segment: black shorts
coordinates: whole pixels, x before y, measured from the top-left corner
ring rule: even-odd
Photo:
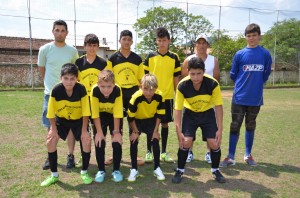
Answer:
[[[165,105],[166,113],[162,118],[161,123],[168,123],[173,121],[173,99],[168,99],[166,100],[165,101]]]
[[[127,112],[130,100],[132,96],[135,92],[139,90],[139,87],[137,86],[133,86],[135,87],[127,88],[122,88],[122,93],[123,107],[123,111],[124,117],[127,117]]]
[[[150,118],[148,119],[135,119],[135,121],[137,128],[139,131],[139,136],[142,132],[146,134],[148,135],[146,136],[150,136],[152,137],[155,127],[156,123],[156,118]],[[132,131],[131,130],[129,134],[131,135]]]
[[[58,133],[61,139],[66,140],[67,137],[70,130],[71,130],[74,136],[76,141],[79,141],[81,137],[82,127],[82,119],[76,120],[68,120],[56,117],[56,125]]]
[[[204,112],[194,112],[187,109],[185,109],[183,114],[182,125],[182,133],[187,137],[191,137],[195,138],[196,134],[197,128],[200,127],[202,131],[202,138],[204,142],[208,138],[215,138],[216,133],[218,129],[217,126],[214,109],[210,109]]]
[[[103,135],[106,136],[107,134],[107,128],[109,128],[111,136],[113,134],[114,126],[114,119],[113,114],[108,113],[104,112],[101,112],[100,115],[101,129],[102,127]],[[97,131],[95,126],[93,126],[94,136],[96,135]]]

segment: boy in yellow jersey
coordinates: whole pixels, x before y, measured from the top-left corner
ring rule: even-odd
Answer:
[[[108,68],[112,70],[115,76],[116,83],[120,86],[122,90],[122,94],[123,106],[124,117],[127,117],[127,113],[129,102],[132,96],[139,88],[140,82],[142,78],[145,73],[144,72],[143,63],[141,57],[135,53],[131,51],[131,46],[133,42],[132,37],[132,32],[128,30],[123,30],[120,34],[119,42],[121,46],[120,50],[111,55],[107,62],[108,62]],[[121,119],[120,127],[122,133],[123,125],[123,119]],[[131,130],[130,126],[129,128],[130,132]]]
[[[71,63],[67,63],[62,66],[61,73],[61,82],[53,87],[50,97],[48,107],[47,117],[50,121],[51,126],[47,136],[47,144],[48,154],[51,172],[51,176],[42,182],[40,186],[48,186],[55,183],[59,180],[57,169],[57,145],[59,138],[66,140],[69,133],[73,133],[76,140],[80,141],[82,158],[83,159],[82,164],[81,177],[85,185],[92,183],[93,179],[89,177],[87,171],[89,164],[91,149],[91,137],[87,130],[88,117],[90,116],[90,108],[88,96],[85,87],[81,84],[77,82],[78,78],[78,70],[77,66]]]
[[[139,135],[143,132],[147,134],[147,138],[151,140],[154,156],[154,176],[156,176],[158,180],[164,180],[165,177],[160,167],[160,151],[159,142],[160,136],[159,131],[159,126],[162,118],[165,113],[165,102],[163,97],[162,92],[157,89],[158,83],[156,77],[152,74],[145,74],[141,81],[141,89],[134,93],[130,101],[128,109],[128,120],[132,129],[130,132],[130,152],[132,168],[129,175],[128,180],[130,182],[134,182],[139,175],[137,168],[137,157],[138,151]]]
[[[100,72],[98,79],[98,83],[92,89],[90,97],[91,101],[92,118],[94,122],[94,129],[93,127],[95,146],[96,158],[99,170],[95,177],[95,181],[99,183],[103,182],[106,174],[104,160],[105,162],[105,150],[106,144],[105,139],[107,132],[107,127],[109,127],[110,133],[112,138],[113,158],[113,171],[112,175],[115,182],[120,182],[123,180],[123,176],[120,171],[120,164],[122,156],[122,136],[120,132],[120,121],[123,117],[123,111],[122,93],[120,87],[115,84],[115,80],[114,75],[111,70],[104,70]]]
[[[156,42],[158,46],[158,50],[149,54],[146,58],[144,64],[145,73],[150,73],[155,75],[158,81],[158,90],[162,91],[165,102],[166,112],[165,116],[161,119],[162,127],[161,131],[162,147],[162,151],[160,156],[161,160],[169,162],[173,161],[166,151],[168,135],[169,132],[168,127],[168,123],[173,121],[173,102],[174,92],[179,80],[181,73],[181,68],[179,59],[177,54],[173,53],[168,50],[170,42],[170,36],[168,30],[165,28],[161,27],[156,30]],[[147,146],[148,152],[146,156],[146,162],[148,157],[151,153],[151,140],[147,139]]]
[[[177,88],[175,100],[175,123],[179,147],[177,157],[178,155],[178,167],[172,181],[174,183],[180,183],[183,175],[187,157],[198,127],[200,127],[202,131],[202,138],[207,141],[211,154],[211,172],[216,181],[220,183],[224,183],[225,179],[219,170],[219,166],[221,154],[220,145],[221,147],[223,116],[223,103],[219,84],[216,79],[208,75],[204,74],[205,70],[205,63],[198,57],[192,57],[188,63],[188,71],[189,75],[180,81]],[[184,108],[183,115],[181,113]]]
[[[78,80],[85,86],[88,96],[90,96],[91,88],[98,82],[98,78],[99,72],[107,68],[107,64],[106,60],[96,54],[99,48],[99,41],[98,37],[94,34],[88,34],[85,36],[84,43],[84,49],[86,50],[86,54],[77,59],[75,63],[78,67],[79,71],[79,76]],[[81,159],[77,162],[76,163],[76,167],[80,167],[81,165]],[[92,124],[92,120],[90,119],[91,124]]]

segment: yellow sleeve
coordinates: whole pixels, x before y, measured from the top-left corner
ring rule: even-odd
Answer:
[[[55,114],[56,110],[55,109],[55,105],[56,101],[54,97],[50,96],[48,103],[48,108],[46,117],[50,119],[51,118],[55,118]]]
[[[94,90],[94,88],[93,88],[90,94],[91,110],[91,117],[92,119],[97,118],[99,118],[99,99],[97,97],[93,96]]]
[[[112,64],[112,62],[108,60],[107,61],[107,67],[106,65],[105,70],[109,70],[113,71]]]
[[[116,98],[113,109],[113,117],[116,118],[123,118],[123,106],[122,93],[120,89],[120,96]]]
[[[139,82],[140,82],[142,78],[145,74],[145,72],[143,62],[139,65],[138,72],[138,78]]]
[[[182,93],[177,89],[176,91],[175,102],[175,108],[173,109],[178,110],[182,110],[184,105],[184,97]]]
[[[82,116],[91,116],[90,107],[88,95],[85,95],[85,96],[81,98],[82,112]]]
[[[219,84],[218,84],[213,91],[212,95],[213,101],[215,106],[223,105],[222,95],[221,94],[221,90]]]

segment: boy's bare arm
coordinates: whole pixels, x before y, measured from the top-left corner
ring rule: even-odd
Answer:
[[[45,75],[45,67],[43,67],[39,66],[38,69],[40,76],[41,74],[42,79],[44,79]]]
[[[152,140],[155,138],[159,140],[160,138],[159,130],[159,126],[161,122],[161,119],[157,118],[156,121],[155,127],[153,133]]]
[[[120,118],[114,118],[114,127],[112,139],[112,142],[117,142],[121,144],[122,144],[122,136],[119,129],[120,129]]]
[[[95,145],[98,146],[98,143],[100,148],[101,146],[102,139],[103,140],[105,139],[101,126],[100,118],[95,118],[93,119],[95,127],[97,132],[95,136]]]

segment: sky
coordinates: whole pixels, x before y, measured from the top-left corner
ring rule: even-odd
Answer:
[[[132,27],[138,18],[145,16],[145,11],[154,7],[161,6],[165,8],[175,7],[180,8],[189,13],[196,15],[202,15],[208,19],[213,25],[215,29],[226,29],[229,35],[233,36],[243,32],[245,27],[250,23],[256,23],[260,25],[263,33],[269,30],[276,21],[281,21],[285,19],[294,18],[300,19],[300,0],[263,0],[199,0],[0,0],[0,22],[1,26],[0,31],[0,36],[28,37],[37,38],[52,39],[53,36],[51,32],[53,21],[59,19],[65,20],[68,24],[69,34],[67,38],[67,42],[73,45],[83,45],[84,36],[89,33],[95,33],[101,41],[104,37],[111,49],[118,49],[118,37],[120,32],[125,29],[132,30],[134,39],[133,50],[135,49],[136,41],[140,41]],[[31,17],[29,22],[29,12]],[[74,21],[76,17],[76,24]]]

